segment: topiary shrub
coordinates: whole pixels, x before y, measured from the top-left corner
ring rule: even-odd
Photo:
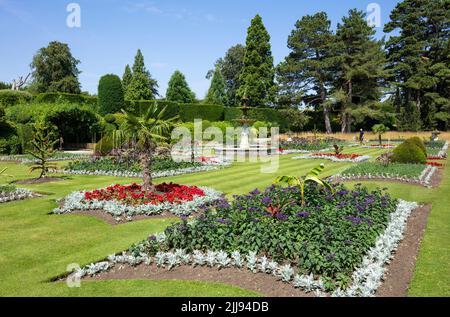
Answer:
[[[120,111],[124,108],[124,96],[122,84],[120,78],[116,75],[112,74],[108,74],[101,77],[99,82],[98,89],[98,99],[99,111],[102,115],[116,113]]]
[[[426,146],[425,145],[423,141],[423,140],[418,137],[413,137],[408,139],[404,142],[409,142],[415,145],[421,149],[425,156],[427,156]]]
[[[394,149],[392,158],[392,162],[401,163],[406,163],[425,164],[427,158],[421,148],[417,146],[414,142],[411,142],[407,140]]]
[[[7,107],[16,105],[22,103],[26,102],[30,102],[33,98],[33,96],[29,93],[25,91],[16,91],[8,89],[4,89],[6,90],[0,90],[0,106]]]

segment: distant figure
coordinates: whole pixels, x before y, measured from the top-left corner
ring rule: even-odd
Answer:
[[[359,139],[361,144],[364,142],[364,134],[365,134],[363,129],[360,129]]]
[[[63,145],[64,141],[62,135],[59,139],[59,150],[62,151],[63,147]]]

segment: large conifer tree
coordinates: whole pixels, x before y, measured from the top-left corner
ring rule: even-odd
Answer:
[[[188,85],[184,75],[179,71],[177,69],[171,77],[168,84],[168,88],[166,94],[166,100],[179,103],[193,103],[195,100],[195,94],[191,90]]]
[[[225,80],[222,74],[219,66],[217,66],[212,77],[211,84],[205,99],[205,103],[223,105],[227,104],[227,100],[226,85]]]
[[[147,100],[154,99],[158,94],[158,85],[156,81],[151,76],[150,72],[145,68],[144,58],[140,49],[138,49],[132,69],[132,76],[131,80],[127,86],[125,94],[125,99],[130,100]]]
[[[239,78],[241,84],[236,94],[241,100],[245,97],[248,101],[248,105],[258,107],[267,106],[273,103],[276,90],[274,83],[274,74],[273,59],[270,42],[270,36],[266,29],[260,16],[256,15],[252,20],[247,32],[246,47],[246,51],[244,59],[244,65]]]

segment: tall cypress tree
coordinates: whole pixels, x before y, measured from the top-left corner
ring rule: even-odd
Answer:
[[[158,94],[158,85],[156,81],[151,76],[150,72],[145,68],[144,58],[140,49],[138,49],[132,69],[133,72],[131,80],[127,86],[127,89],[125,93],[125,99],[130,100],[147,100],[154,99]]]
[[[446,130],[450,121],[450,46],[449,42],[450,34],[450,21],[449,17],[450,5],[449,0],[404,0],[398,4],[391,13],[390,22],[385,25],[384,31],[388,33],[394,31],[399,31],[398,35],[392,35],[387,43],[389,67],[393,72],[393,80],[398,87],[400,112],[399,118],[400,128],[406,130],[418,130],[422,125],[426,128],[438,127]]]
[[[334,43],[334,50],[338,60],[337,77],[334,84],[334,97],[336,101],[341,107],[341,132],[350,132],[353,119],[355,114],[363,112],[368,113],[376,112],[382,93],[381,88],[385,83],[388,73],[385,69],[385,65],[386,61],[383,49],[383,40],[379,41],[374,38],[375,32],[374,27],[368,25],[365,13],[352,8],[347,16],[343,18],[342,23],[338,23],[336,34],[337,39]]]
[[[302,99],[306,104],[323,110],[325,128],[327,133],[332,133],[329,106],[326,102],[335,72],[336,57],[333,53],[332,44],[335,40],[334,35],[330,29],[331,24],[325,12],[320,12],[314,15],[308,15],[297,21],[295,27],[288,39],[288,47],[291,51],[284,61],[277,68],[277,81],[279,84],[279,104],[291,107],[299,105]]]
[[[123,91],[125,91],[126,92],[128,87],[131,82],[132,78],[132,74],[130,66],[127,64],[125,68],[125,69],[124,73],[122,77],[122,81]]]
[[[184,75],[179,71],[177,69],[171,77],[168,84],[168,88],[166,94],[166,100],[179,103],[193,103],[195,100],[195,94],[191,90],[188,85]]]
[[[246,51],[244,59],[244,66],[239,78],[241,85],[237,92],[237,96],[242,100],[245,96],[250,106],[258,107],[270,105],[274,100],[276,89],[274,82],[274,72],[273,59],[270,42],[270,36],[266,29],[260,16],[256,15],[252,20],[247,32],[246,47]]]
[[[225,105],[227,102],[227,94],[225,89],[226,87],[226,83],[219,66],[216,66],[207,95],[205,99],[205,103],[212,104]]]

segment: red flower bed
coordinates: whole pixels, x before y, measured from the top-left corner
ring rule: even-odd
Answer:
[[[440,163],[434,162],[427,162],[426,165],[430,166],[437,167],[439,168],[444,166],[445,165]]]
[[[192,201],[195,196],[205,196],[205,194],[202,190],[195,186],[186,186],[170,183],[171,184],[164,183],[155,186],[156,190],[155,192],[148,193],[144,193],[141,185],[135,184],[125,186],[117,184],[103,189],[95,190],[90,192],[86,192],[84,198],[87,200],[116,200],[128,205],[153,204],[155,205],[163,202],[176,203],[181,203],[184,201]]]
[[[381,146],[378,144],[373,144],[369,146],[371,147],[378,148],[382,147],[380,148],[390,148],[395,147],[395,145],[389,144],[382,144]]]
[[[352,160],[362,156],[363,155],[355,154],[344,154],[326,153],[316,153],[312,155],[318,157],[335,157],[338,159],[350,159]]]
[[[444,160],[445,158],[438,156],[429,156],[428,155],[427,160]]]

